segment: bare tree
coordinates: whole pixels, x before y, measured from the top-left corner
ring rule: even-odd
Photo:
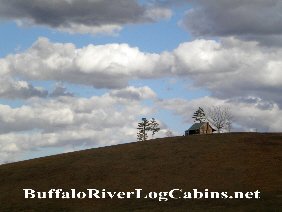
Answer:
[[[230,133],[232,128],[233,118],[232,112],[231,111],[229,107],[225,107],[225,116],[226,122],[225,129]]]
[[[215,106],[208,109],[208,119],[211,123],[217,129],[218,133],[222,132],[224,130],[230,132],[232,127],[232,121],[233,117],[232,115],[229,107],[221,106]]]

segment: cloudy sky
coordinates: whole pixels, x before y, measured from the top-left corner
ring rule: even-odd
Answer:
[[[229,107],[234,117],[233,131],[282,132],[282,0],[140,0],[0,0],[0,163],[10,162],[83,149],[136,141],[136,129],[138,121],[143,117],[156,118],[162,126],[158,136],[163,138],[169,130],[175,135],[181,135],[194,122],[191,118],[195,110],[200,106],[205,108],[218,105]]]

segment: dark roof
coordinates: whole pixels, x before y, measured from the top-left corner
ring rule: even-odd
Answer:
[[[187,130],[197,130],[201,128],[205,123],[206,125],[206,122],[201,122],[203,123],[195,123]]]

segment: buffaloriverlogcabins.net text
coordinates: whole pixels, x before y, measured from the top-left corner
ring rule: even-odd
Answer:
[[[156,192],[144,192],[143,189],[133,189],[135,190],[125,192],[121,191],[111,191],[104,189],[87,189],[83,191],[79,191],[75,189],[66,190],[60,189],[51,189],[48,191],[36,191],[33,189],[23,189],[24,193],[24,198],[29,199],[35,199],[33,198],[42,199],[142,199],[140,198],[149,199],[156,199],[159,201],[167,201],[170,199],[260,199],[260,191],[238,192],[223,192],[209,191],[207,188],[201,191],[197,189],[192,189],[192,191],[183,191],[183,189],[176,188],[168,191]]]

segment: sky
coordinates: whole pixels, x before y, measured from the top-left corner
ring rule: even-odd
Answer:
[[[215,106],[229,107],[233,117],[232,131],[282,132],[282,59],[282,1],[278,0],[173,0],[24,0],[0,0],[0,160],[0,164],[84,149],[127,143],[136,141],[137,123],[144,117],[149,119],[154,118],[160,123],[161,130],[155,137],[164,137],[172,133],[176,136],[181,136],[193,123],[192,115],[198,107],[209,108]]]

